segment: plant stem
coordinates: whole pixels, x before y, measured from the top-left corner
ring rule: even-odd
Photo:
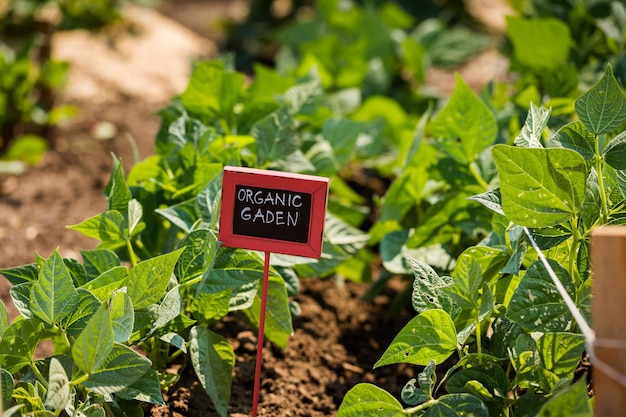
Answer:
[[[83,374],[83,375],[71,381],[71,385],[74,386],[75,386],[79,385],[88,380],[89,376],[89,374]]]
[[[437,401],[438,400],[433,399],[429,399],[429,400],[423,403],[411,408],[403,409],[403,413],[410,415],[429,408],[434,405]]]
[[[604,142],[604,135],[599,135],[595,143],[595,168],[597,173],[598,179],[598,183],[600,190],[600,194],[602,209],[602,224],[607,224],[609,215],[608,212],[608,203],[604,184],[603,175],[603,171],[604,161],[600,153],[600,141]]]
[[[126,244],[129,255],[130,260],[133,267],[137,265],[138,263],[138,261],[130,240],[129,238],[127,241],[126,239]]]
[[[571,227],[573,240],[572,241],[569,253],[568,266],[568,270],[571,276],[578,285],[578,276],[579,278],[577,267],[576,269],[577,263],[576,263],[579,247],[580,247],[581,237],[578,228],[578,217],[576,216],[570,220]]]
[[[47,390],[48,387],[48,382],[43,376],[37,367],[34,363],[35,362],[30,362],[29,365],[31,369],[37,378]]]
[[[484,180],[480,174],[478,167],[475,161],[474,161],[470,163],[469,168],[472,175],[475,178],[479,185],[481,185],[486,191],[489,187],[488,183]]]
[[[481,337],[480,315],[480,310],[477,305],[476,312],[476,324],[475,331],[476,335],[477,351],[479,364],[483,364],[482,352]]]

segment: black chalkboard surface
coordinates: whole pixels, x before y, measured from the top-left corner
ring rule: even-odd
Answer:
[[[233,224],[233,234],[275,239],[293,242],[306,243],[309,238],[311,203],[311,194],[307,193],[276,189],[257,187],[246,185],[236,185]]]

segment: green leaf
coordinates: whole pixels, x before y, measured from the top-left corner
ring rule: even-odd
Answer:
[[[34,262],[33,264],[29,264],[6,269],[1,269],[0,274],[4,275],[5,277],[11,284],[16,285],[26,282],[33,282],[37,280],[38,274],[38,267]]]
[[[52,357],[50,361],[49,369],[48,388],[45,401],[45,406],[57,411],[64,410],[70,399],[70,382],[64,368],[57,358]]]
[[[390,394],[386,391],[374,385],[367,383],[360,383],[348,391],[343,400],[337,412],[337,417],[400,417],[404,415],[402,405]]]
[[[88,237],[100,240],[101,242],[114,243],[120,243],[126,239],[126,231],[124,225],[124,217],[119,211],[111,210],[107,210],[107,211],[92,217],[76,225],[66,226],[70,229],[75,230]]]
[[[228,406],[230,399],[230,395],[232,379],[232,372],[235,362],[235,354],[230,344],[226,339],[207,329],[195,326],[191,330],[190,351],[191,361],[197,376],[205,390],[208,394],[216,409],[220,416],[224,417],[228,417]]]
[[[399,176],[392,182],[383,198],[380,210],[380,221],[395,220],[402,221],[408,212],[417,205],[423,197],[422,193],[428,179],[426,168],[422,167],[409,167]]]
[[[431,132],[445,152],[460,164],[468,164],[476,160],[479,154],[495,141],[497,133],[497,125],[495,117],[487,107],[475,94],[458,74],[455,88],[447,104],[431,123]]]
[[[221,173],[208,183],[204,189],[200,192],[196,198],[196,203],[199,209],[202,220],[208,224],[210,230],[216,230],[219,219],[221,203],[222,179]]]
[[[123,266],[118,266],[104,272],[99,276],[97,278],[93,279],[79,288],[90,291],[93,295],[101,301],[105,301],[109,299],[114,292],[119,289],[126,286],[129,273],[128,269]]]
[[[575,370],[581,360],[585,347],[585,340],[583,334],[578,334],[559,332],[549,332],[543,334],[537,341],[537,350],[545,368],[562,378],[571,377]]]
[[[100,369],[90,375],[88,380],[83,383],[84,386],[100,394],[105,395],[111,394],[122,390],[132,385],[138,380],[151,368],[151,361],[125,345],[115,344],[112,350],[105,360]]]
[[[414,318],[398,333],[383,355],[375,364],[374,369],[387,364],[404,363],[409,363],[417,365],[427,365],[431,359],[438,363],[444,362],[457,347],[457,338],[455,326],[449,314],[443,310],[434,309],[425,311]]]
[[[587,128],[596,135],[610,133],[614,131],[626,121],[626,98],[619,84],[613,74],[611,66],[607,65],[604,75],[594,86],[576,100],[575,108],[578,115]]]
[[[510,383],[505,373],[500,364],[492,362],[467,367],[455,373],[447,380],[446,387],[447,392],[452,393],[467,393],[466,384],[471,381],[476,381],[487,391],[482,399],[484,401],[494,401],[497,399],[504,399],[508,398],[509,385]]]
[[[566,331],[570,328],[573,318],[557,289],[541,261],[535,261],[528,269],[511,298],[507,313],[507,317],[529,331],[552,332]],[[575,298],[575,289],[572,279],[566,269],[554,260],[548,260],[555,273],[573,299]]]
[[[178,227],[185,232],[189,232],[199,217],[199,214],[196,207],[194,198],[165,208],[155,210],[155,214],[156,212]]]
[[[464,393],[459,394],[449,394],[439,397],[433,405],[427,409],[423,416],[424,417],[462,417],[466,416],[479,417],[489,417],[489,411],[482,401],[478,398],[472,395]]]
[[[594,167],[592,168],[587,179],[584,200],[580,213],[580,215],[586,228],[590,229],[600,217],[602,208],[601,192],[600,189],[598,175]]]
[[[195,113],[225,117],[229,115],[237,101],[242,91],[244,82],[244,78],[243,74],[226,70],[221,62],[217,61],[201,62],[195,65],[191,78],[185,90],[181,96],[182,103],[186,108]]]
[[[180,255],[185,250],[181,248],[173,252],[151,258],[141,262],[132,268],[129,275],[127,291],[133,303],[134,308],[138,309],[146,307],[159,301],[163,296],[173,272],[176,263]]]
[[[133,199],[128,202],[128,208],[127,212],[128,216],[128,226],[127,228],[128,232],[128,236],[133,236],[137,234],[142,231],[145,226],[140,223],[143,215],[143,209],[140,203],[135,199]]]
[[[76,291],[77,300],[78,300],[72,313],[63,320],[59,325],[61,328],[65,328],[68,336],[73,337],[77,337],[82,332],[85,327],[87,322],[100,306],[101,302],[90,292],[79,287]]]
[[[114,342],[114,337],[110,313],[104,303],[89,320],[86,326],[74,343],[71,350],[72,358],[78,367],[86,373],[91,374],[101,368],[107,359],[113,348]]]
[[[331,146],[333,153],[334,171],[336,172],[347,164],[355,150],[358,136],[364,129],[365,123],[352,121],[346,119],[330,118],[325,121],[322,127],[322,136]]]
[[[35,349],[40,339],[44,326],[43,322],[36,318],[17,320],[12,323],[5,331],[0,342],[0,368],[7,370],[10,374],[14,374],[24,367],[32,363]]]
[[[80,252],[83,259],[85,269],[87,276],[87,282],[95,278],[114,267],[121,266],[121,262],[118,256],[111,249],[95,249],[93,250],[81,250]]]
[[[556,146],[573,150],[581,154],[586,161],[592,160],[595,156],[596,135],[587,129],[582,121],[574,121],[560,128],[548,142],[548,146]]]
[[[132,302],[127,293],[123,291],[120,291],[112,296],[110,307],[112,328],[115,342],[119,343],[123,343],[127,342],[131,335],[133,330],[135,317]]]
[[[159,380],[156,370],[151,368],[144,375],[131,385],[116,393],[117,397],[127,400],[134,400],[147,403],[159,405],[165,405],[161,391]]]
[[[436,375],[435,371],[436,365],[435,361],[431,360],[421,373],[419,373],[417,379],[415,378],[411,379],[404,387],[401,394],[402,400],[409,405],[417,405],[431,398],[436,381]],[[414,385],[417,381],[418,386]]]
[[[31,294],[31,289],[35,282],[25,282],[20,284],[15,285],[10,288],[10,293],[13,303],[18,310],[21,315],[26,318],[32,318],[33,314],[30,307],[31,301],[30,292]]]
[[[0,299],[0,341],[2,338],[2,336],[9,325],[8,313],[7,312],[5,304]]]
[[[183,307],[183,301],[180,294],[180,286],[175,286],[170,290],[169,290],[157,308],[155,320],[152,324],[150,334],[160,327],[173,320],[181,314]]]
[[[279,275],[271,274],[269,277],[266,311],[265,334],[268,340],[274,343],[282,349],[287,348],[288,337],[293,334],[292,317],[289,308],[289,302],[283,278]],[[255,295],[253,304],[249,308],[241,312],[249,323],[258,328],[260,323],[261,299],[261,291],[257,291]]]
[[[440,276],[427,264],[421,261],[410,258],[408,260],[414,273],[413,290],[411,299],[412,305],[418,314],[431,309],[439,309],[450,312],[453,316],[458,309],[450,298],[442,289],[452,285],[452,278],[447,276]]]
[[[127,210],[128,204],[132,197],[131,192],[126,182],[122,164],[120,160],[114,155],[112,155],[113,163],[111,176],[105,188],[105,194],[107,201],[107,210],[115,210],[120,212],[124,212]]]
[[[298,149],[299,143],[295,135],[295,129],[293,117],[287,107],[281,107],[254,125],[250,134],[256,138],[257,148],[257,162],[260,167],[265,167],[274,161],[279,160]]]
[[[30,307],[33,313],[47,323],[52,325],[56,324],[69,315],[73,310],[78,300],[75,291],[70,273],[57,249],[50,256],[45,262],[39,274],[38,281],[33,284],[30,291]]]
[[[229,311],[229,307],[231,296],[231,289],[227,289],[220,292],[214,293],[210,293],[204,292],[197,295],[194,298],[192,306],[192,310],[196,319],[200,320],[200,316],[206,322],[216,321],[227,315]]]
[[[4,369],[0,369],[0,393],[1,397],[0,408],[0,413],[7,411],[11,402],[13,392],[14,388],[14,381],[13,377],[9,372]],[[6,416],[4,413],[1,415]]]
[[[587,392],[586,378],[581,378],[578,382],[559,392],[541,407],[537,417],[593,417],[592,405]]]
[[[602,153],[606,163],[617,170],[626,170],[626,131],[619,134],[608,143],[608,145],[604,148]]]
[[[456,301],[456,305],[462,308],[474,308],[479,305],[481,296],[480,291],[483,285],[482,274],[482,270],[479,263],[471,256],[462,256],[461,255],[458,260],[452,275],[453,284],[446,288],[446,292]]]
[[[181,242],[180,247],[185,249],[181,254],[175,268],[175,273],[181,284],[188,282],[202,276],[209,267],[216,255],[219,244],[214,232],[204,229],[200,229],[190,232]]]
[[[546,126],[551,114],[551,108],[547,109],[540,107],[536,107],[534,103],[530,101],[530,106],[524,126],[523,126],[520,134],[515,138],[514,142],[516,146],[530,148],[544,148],[541,142],[543,130]]]
[[[569,27],[562,21],[550,18],[540,18],[528,19],[520,17],[507,16],[507,33],[513,45],[515,57],[518,61],[532,69],[540,71],[553,69],[559,66],[567,59],[571,42]]]
[[[480,203],[494,212],[501,215],[504,215],[504,212],[502,208],[500,187],[495,189],[489,190],[480,194],[468,197],[468,199]]]
[[[492,150],[501,183],[502,206],[507,218],[521,226],[538,227],[547,227],[562,223],[578,213],[583,202],[587,175],[586,163],[580,154],[570,150],[557,148],[547,149],[517,148],[505,145],[496,145]]]

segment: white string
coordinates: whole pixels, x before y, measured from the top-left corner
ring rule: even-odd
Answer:
[[[561,296],[564,300],[567,306],[583,334],[587,351],[589,353],[592,365],[617,382],[626,387],[626,375],[613,368],[609,365],[597,358],[594,353],[594,345],[600,347],[609,348],[626,349],[626,341],[601,338],[596,339],[595,332],[589,325],[584,318],[569,295],[532,236],[527,227],[522,227],[528,238],[531,245],[534,248]]]

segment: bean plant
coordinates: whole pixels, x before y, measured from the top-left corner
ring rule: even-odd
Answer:
[[[524,232],[524,227],[548,259],[549,264],[586,320],[590,322],[592,277],[589,258],[589,235],[599,225],[624,224],[625,196],[624,178],[626,139],[626,98],[609,65],[600,81],[574,102],[578,119],[564,125],[554,132],[545,131],[551,110],[532,104],[523,128],[512,144],[487,145],[498,173],[490,183],[499,185],[468,199],[482,203],[493,212],[492,230],[480,244],[468,248],[457,258],[451,275],[441,275],[425,262],[407,254],[404,259],[414,273],[411,303],[418,314],[398,334],[374,367],[407,363],[424,366],[418,377],[408,382],[401,393],[404,406],[390,394],[372,384],[360,384],[347,392],[337,416],[462,416],[549,416],[593,415],[586,377],[575,372],[584,360],[585,339]]]

